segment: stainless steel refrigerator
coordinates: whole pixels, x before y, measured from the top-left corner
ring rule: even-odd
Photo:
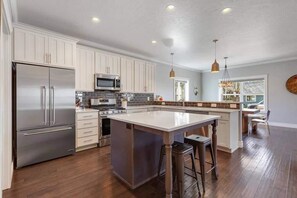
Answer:
[[[75,150],[75,74],[74,70],[55,68],[45,67],[33,65],[18,64],[14,63],[14,70],[13,74],[14,84],[14,120],[15,136],[14,134],[15,160],[16,168],[18,168],[56,158],[68,155],[73,154]]]

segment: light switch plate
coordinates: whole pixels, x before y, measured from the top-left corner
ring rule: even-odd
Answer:
[[[211,104],[211,107],[217,107],[217,104],[213,103],[215,104]]]
[[[230,108],[237,108],[237,105],[235,104],[230,104]]]
[[[203,103],[197,103],[198,108],[199,107],[202,107],[203,105]]]

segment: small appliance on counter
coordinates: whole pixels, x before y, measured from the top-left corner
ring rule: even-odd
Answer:
[[[126,113],[126,109],[121,107],[117,107],[116,103],[116,99],[104,99],[100,98],[102,99],[91,99],[90,101],[91,105],[90,108],[97,109],[99,110],[99,147],[110,145],[111,130],[110,125],[110,120],[107,116],[109,115]]]

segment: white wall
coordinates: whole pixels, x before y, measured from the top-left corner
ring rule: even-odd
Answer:
[[[0,70],[1,68],[0,75],[0,89],[1,93],[0,98],[0,115],[0,125],[1,141],[0,145],[1,149],[1,177],[1,188],[4,189],[10,188],[11,184],[13,167],[12,164],[12,120],[11,87],[11,34],[12,28],[11,21],[10,8],[7,0],[2,2],[1,11],[0,50]]]
[[[156,72],[156,91],[155,95],[160,95],[162,96],[164,100],[174,100],[174,87],[173,80],[169,78],[169,73],[171,69],[172,68],[168,65],[157,63]],[[183,69],[175,67],[174,66],[174,70],[177,78],[183,78],[189,80],[189,100],[192,101],[197,101],[201,100],[201,74],[200,72]],[[194,95],[194,87],[198,87],[199,93],[198,97]]]
[[[289,61],[283,62],[258,65],[248,67],[244,67],[235,69],[230,69],[229,72],[231,78],[242,77],[254,76],[266,74],[268,75],[268,107],[271,111],[271,122],[284,123],[293,124],[297,124],[297,96],[287,91],[285,84],[288,78],[293,75],[297,74],[297,60],[293,61]],[[218,81],[222,76],[222,71],[217,74],[211,74],[210,72],[202,73],[202,82],[203,86],[202,89],[203,100],[208,101],[218,101]]]

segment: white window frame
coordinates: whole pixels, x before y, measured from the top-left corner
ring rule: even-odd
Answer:
[[[250,76],[242,77],[230,78],[231,81],[242,81],[257,80],[264,79],[265,93],[264,97],[264,101],[265,111],[268,111],[269,109],[269,103],[268,88],[269,90],[268,83],[268,74],[263,74],[265,75],[260,75]],[[221,90],[219,87],[218,96],[218,100],[221,101]],[[218,82],[219,83],[223,80],[221,79],[219,79]],[[240,102],[242,102],[241,100]]]
[[[173,83],[173,100],[176,101],[175,98],[175,82],[178,81],[186,81],[187,83],[186,89],[185,92],[185,101],[189,101],[189,90],[190,86],[189,88],[190,80],[186,78],[177,77],[179,78],[174,78]]]

